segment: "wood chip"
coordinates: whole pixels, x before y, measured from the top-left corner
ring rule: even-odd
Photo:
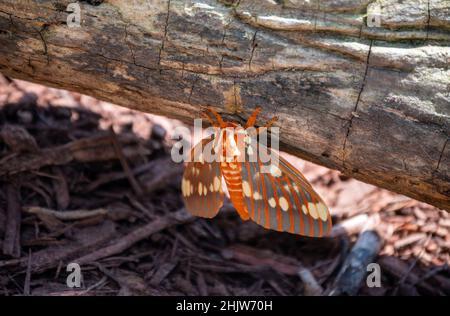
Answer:
[[[108,210],[104,208],[97,209],[91,210],[82,210],[62,211],[58,211],[45,208],[36,206],[31,206],[29,207],[24,207],[24,209],[27,213],[41,215],[51,216],[61,220],[69,221],[70,220],[79,220],[98,216],[99,215],[104,215],[108,214]]]
[[[21,223],[21,209],[19,193],[19,188],[14,184],[10,183],[6,185],[7,205],[7,212],[4,238],[3,245],[3,254],[11,256],[16,258],[20,257],[21,253],[20,241]]]

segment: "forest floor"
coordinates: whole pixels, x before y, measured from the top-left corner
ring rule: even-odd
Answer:
[[[180,188],[183,166],[170,160],[171,136],[180,122],[123,108],[79,94],[0,77],[0,295],[319,295],[341,294],[372,295],[450,295],[450,214],[418,201],[345,177],[338,172],[286,155],[288,159],[303,172],[331,208],[334,226],[332,237],[315,239],[266,230],[250,221],[243,222],[228,202],[214,219],[193,218],[183,209]],[[378,263],[381,274],[380,286],[368,287],[365,274],[359,280],[357,270],[365,272],[369,262]],[[65,282],[70,273],[66,269],[69,262],[80,263],[83,278],[80,288],[69,288]]]

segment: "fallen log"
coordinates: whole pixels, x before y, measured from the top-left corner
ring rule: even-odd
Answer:
[[[79,92],[131,108],[181,119],[191,124],[203,106],[213,106],[230,119],[242,121],[256,105],[264,108],[259,124],[277,114],[281,128],[281,148],[303,158],[340,171],[349,176],[404,194],[450,211],[450,68],[450,3],[444,0],[384,1],[285,1],[223,0],[183,1],[179,0],[139,1],[117,0],[80,2],[80,25],[74,27],[68,20],[76,22],[76,10],[68,11],[67,6],[71,1],[50,1],[3,0],[0,4],[0,71],[5,75]]]

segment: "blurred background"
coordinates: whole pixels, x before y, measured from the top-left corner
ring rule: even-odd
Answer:
[[[244,223],[227,202],[217,217],[210,220],[190,217],[184,209],[180,189],[183,166],[174,164],[170,158],[173,129],[184,124],[179,121],[127,109],[86,96],[0,76],[0,295],[330,295],[337,294],[360,295],[450,295],[450,214],[421,202],[345,177],[338,172],[284,154],[310,181],[330,207],[335,227],[330,238],[315,239],[266,230],[250,221]],[[365,265],[374,261],[380,269],[380,286],[370,287],[366,281],[366,275],[351,277],[352,259],[356,270],[367,272]],[[83,277],[80,288],[68,288],[66,265],[71,262],[80,262]]]

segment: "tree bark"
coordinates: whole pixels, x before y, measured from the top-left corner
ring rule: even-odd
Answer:
[[[229,119],[243,121],[255,106],[263,106],[260,124],[275,114],[280,118],[282,148],[300,157],[343,172],[351,177],[389,189],[432,204],[450,211],[450,1],[443,0],[415,1],[286,0],[282,1],[264,0],[200,0],[196,1],[164,0],[153,1],[137,0],[81,1],[81,27],[68,27],[66,7],[71,1],[52,1],[1,0],[0,5],[0,71],[9,76],[76,91],[138,110],[165,115],[191,123],[203,106],[213,106]],[[376,22],[377,11],[380,18],[378,27],[368,27],[367,20]]]

